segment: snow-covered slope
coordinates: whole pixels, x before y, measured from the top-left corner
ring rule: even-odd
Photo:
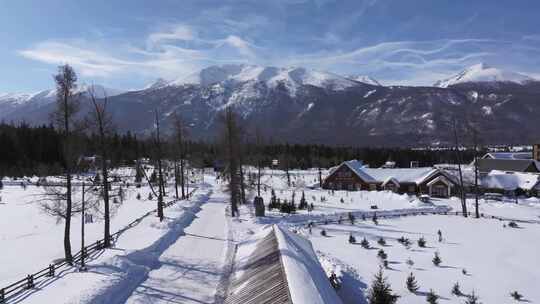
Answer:
[[[56,89],[49,89],[47,90],[40,91],[33,93],[0,93],[0,104],[10,103],[16,105],[21,105],[30,102],[32,102],[55,99],[56,95]],[[84,94],[88,92],[92,89],[98,98],[102,98],[106,96],[112,97],[127,92],[124,90],[122,90],[111,88],[96,84],[91,85],[87,84],[80,84],[74,92]]]
[[[364,75],[353,75],[349,77],[349,78],[356,81],[372,85],[377,86],[383,86],[377,80],[372,77]]]
[[[530,81],[534,81],[534,79],[526,75],[510,71],[498,69],[487,65],[483,63],[479,63],[464,70],[456,75],[444,80],[437,81],[434,86],[443,88],[460,83],[471,82],[512,82],[521,84]]]
[[[345,77],[327,72],[323,72],[299,67],[266,67],[254,65],[222,65],[220,66],[212,66],[204,69],[185,78],[178,79],[170,83],[170,85],[199,84],[197,85],[206,86],[218,83],[228,83],[261,82],[266,83],[267,87],[274,88],[281,83],[293,93],[299,86],[306,85],[337,90],[343,89],[357,85],[355,82]]]

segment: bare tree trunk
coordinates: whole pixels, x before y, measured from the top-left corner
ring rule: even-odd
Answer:
[[[478,166],[477,162],[478,158],[478,153],[477,148],[478,150],[477,137],[477,133],[475,129],[473,129],[474,153],[474,165],[475,185],[475,216],[476,218],[480,218],[479,207],[479,194],[478,175]]]
[[[109,131],[110,125],[111,122],[107,116],[107,100],[106,92],[103,92],[104,96],[103,103],[100,105],[97,101],[93,86],[89,92],[95,111],[94,116],[94,123],[96,126],[99,136],[99,146],[101,161],[102,185],[102,189],[104,204],[104,247],[111,247],[110,221],[110,195],[109,191],[110,185],[108,172],[109,170],[107,161],[108,157],[108,149],[106,141],[106,132]]]
[[[176,159],[174,162],[174,168],[175,180],[174,178],[175,184],[175,197],[178,201],[179,197],[178,183],[179,175],[178,162]]]
[[[158,173],[159,187],[157,207],[158,215],[160,222],[164,220],[163,200],[164,192],[162,165],[162,159],[161,161],[162,154],[160,136],[160,131],[158,113],[157,108],[155,111],[156,133],[156,139],[157,157]]]
[[[57,92],[57,108],[52,114],[53,121],[61,131],[62,135],[62,141],[64,152],[64,176],[66,180],[66,190],[65,194],[57,192],[53,195],[55,200],[59,202],[65,200],[66,204],[64,212],[60,211],[60,206],[56,206],[55,210],[56,214],[61,216],[65,220],[64,239],[64,248],[65,260],[71,264],[73,260],[71,249],[70,234],[71,222],[71,218],[73,211],[72,195],[73,191],[72,186],[72,174],[73,170],[72,163],[76,157],[72,145],[72,134],[73,132],[71,124],[75,115],[78,110],[78,106],[74,92],[76,88],[77,77],[75,72],[68,64],[58,67],[58,73],[54,76]]]
[[[225,134],[228,163],[229,177],[230,175],[229,185],[231,204],[231,212],[233,217],[239,215],[238,210],[238,204],[240,200],[240,191],[238,171],[238,148],[239,142],[238,140],[239,134],[236,117],[230,108],[227,108],[224,119],[225,127]]]
[[[462,208],[462,213],[464,217],[468,217],[467,211],[466,200],[463,181],[463,176],[461,166],[462,157],[461,159],[461,153],[459,149],[459,143],[457,131],[457,123],[455,118],[453,122],[453,126],[455,145],[456,161],[458,165],[459,178],[460,188],[460,196]]]

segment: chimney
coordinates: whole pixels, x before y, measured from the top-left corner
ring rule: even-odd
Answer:
[[[533,147],[533,155],[532,155],[534,160],[539,161],[540,161],[540,144],[534,144]]]

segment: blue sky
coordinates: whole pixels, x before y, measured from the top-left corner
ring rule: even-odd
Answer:
[[[74,66],[82,82],[93,82],[124,89],[139,88],[159,77],[174,79],[186,76],[206,66],[229,63],[241,63],[282,66],[301,66],[343,74],[369,75],[387,84],[429,85],[439,79],[447,77],[470,65],[481,62],[540,78],[540,0],[507,1],[503,0],[353,0],[349,1],[319,0],[250,0],[192,1],[154,0],[77,1],[59,0],[38,1],[22,0],[12,1],[0,0],[0,92],[34,91],[52,87],[52,77],[57,65],[67,62]]]

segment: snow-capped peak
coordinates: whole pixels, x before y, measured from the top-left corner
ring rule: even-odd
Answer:
[[[158,78],[153,82],[144,87],[143,90],[159,89],[160,88],[167,86],[169,83],[170,82],[162,78]]]
[[[299,85],[308,85],[325,88],[330,88],[336,90],[342,89],[356,85],[355,81],[349,79],[335,74],[298,67],[267,67],[252,65],[221,65],[219,66],[211,66],[187,77],[176,80],[170,83],[170,85],[197,84],[206,86],[217,83],[226,82],[240,83],[247,82],[264,82],[270,87],[275,87],[281,83],[293,93]]]
[[[365,75],[351,75],[353,76],[349,76],[349,78],[355,81],[376,86],[382,86],[377,80],[369,76]]]
[[[438,81],[434,85],[434,86],[443,88],[460,83],[471,82],[512,82],[522,84],[530,81],[534,81],[534,79],[526,75],[515,72],[498,69],[487,65],[483,63],[479,63],[469,67],[456,75],[447,79]]]

